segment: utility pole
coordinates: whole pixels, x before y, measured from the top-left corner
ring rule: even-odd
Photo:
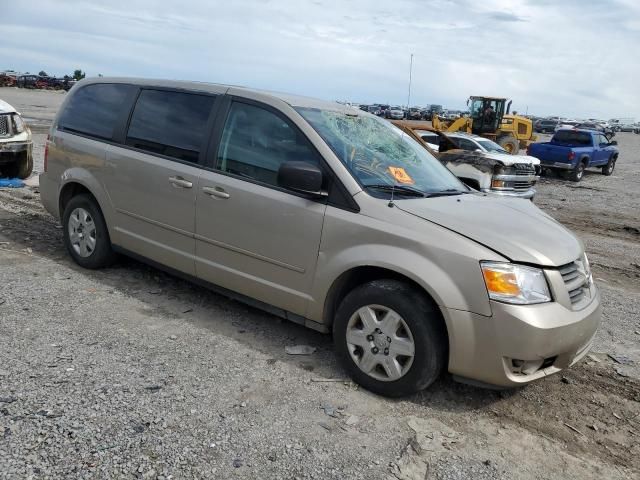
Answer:
[[[412,79],[412,74],[413,58],[414,54],[410,54],[410,64],[409,79],[408,94],[407,105],[407,109],[410,108],[411,87]]]

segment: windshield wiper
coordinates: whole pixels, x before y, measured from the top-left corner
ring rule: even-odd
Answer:
[[[394,192],[394,194],[402,195],[406,196],[425,197],[425,193],[421,191],[411,187],[402,185],[380,184],[374,184],[370,185],[364,185],[364,188],[370,189],[374,189],[387,192]]]
[[[424,196],[428,198],[444,196],[452,196],[457,195],[468,194],[472,192],[470,191],[463,191],[456,189],[451,188],[453,189],[448,189],[440,191],[432,192],[425,194]]]

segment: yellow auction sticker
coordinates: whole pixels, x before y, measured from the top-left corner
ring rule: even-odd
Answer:
[[[407,184],[413,184],[414,182],[410,175],[406,172],[404,168],[398,167],[389,166],[388,169],[391,174],[394,178],[394,179],[400,183]]]

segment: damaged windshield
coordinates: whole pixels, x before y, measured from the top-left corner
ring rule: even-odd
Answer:
[[[369,115],[349,114],[333,111],[308,108],[298,108],[297,110],[325,141],[363,187],[369,187],[388,196],[392,192],[384,186],[393,185],[405,187],[395,191],[395,195],[416,196],[415,192],[428,195],[439,192],[464,192],[468,190],[462,183],[421,145],[387,121]]]

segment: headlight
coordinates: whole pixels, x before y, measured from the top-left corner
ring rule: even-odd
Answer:
[[[21,116],[17,114],[14,114],[13,117],[14,126],[16,134],[17,133],[23,133],[25,130],[25,125],[23,120]]]
[[[589,286],[593,284],[593,278],[591,270],[589,261],[585,252],[583,255],[583,266],[586,277],[587,275],[588,284]]]
[[[507,263],[491,262],[481,262],[481,267],[489,297],[494,300],[514,304],[533,304],[549,302],[551,298],[544,273],[541,269]]]

